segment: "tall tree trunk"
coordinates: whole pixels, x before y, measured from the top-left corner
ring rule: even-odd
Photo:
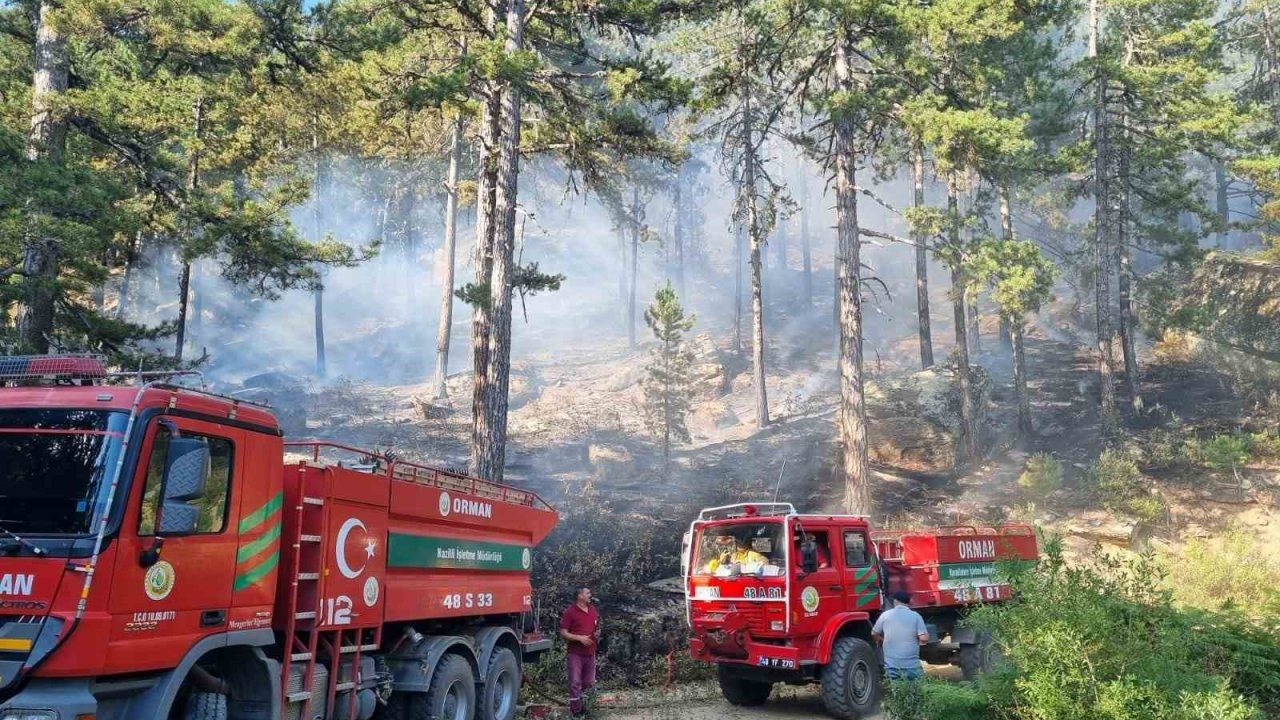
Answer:
[[[321,151],[318,113],[313,113],[312,122],[312,151],[314,159],[314,168],[315,186],[313,192],[312,210],[313,242],[321,242],[324,232],[323,209],[327,199],[327,165],[320,155]],[[315,375],[323,379],[327,374],[327,361],[324,318],[324,289],[322,284],[318,284],[313,293],[313,321],[315,352]],[[323,266],[318,266],[317,271],[323,273]]]
[[[1139,369],[1136,357],[1134,326],[1135,321],[1132,303],[1132,282],[1131,255],[1129,246],[1132,215],[1130,192],[1130,156],[1131,150],[1127,112],[1122,109],[1120,115],[1119,142],[1116,151],[1118,159],[1118,175],[1115,189],[1119,206],[1116,221],[1115,257],[1118,280],[1119,329],[1124,367],[1125,385],[1132,409],[1137,415],[1142,412],[1144,404],[1140,393]]]
[[[480,407],[475,410],[472,458],[473,471],[483,479],[501,481],[504,473],[511,347],[512,291],[521,127],[521,90],[516,84],[505,82],[501,96],[501,114],[494,220],[492,269],[489,300],[492,322],[488,335],[486,352],[488,359]],[[506,10],[506,53],[516,53],[523,49],[524,29],[524,0],[509,0]]]
[[[860,282],[860,244],[857,209],[856,170],[856,124],[853,118],[842,114],[834,119],[837,210],[837,246],[840,400],[837,416],[837,431],[841,454],[841,470],[844,481],[843,511],[850,514],[870,515],[872,503],[863,379],[861,293]],[[836,47],[835,68],[837,87],[850,96],[855,92],[852,63],[854,39],[848,27],[840,29]]]
[[[1270,0],[1261,0],[1260,5],[1261,18],[1260,29],[1264,43],[1263,48],[1264,55],[1262,62],[1266,76],[1273,122],[1280,127],[1280,44],[1277,40],[1274,12]]]
[[[1007,182],[1000,182],[998,186],[1000,215],[1003,239],[1011,243],[1015,238],[1011,210],[1011,200],[1009,188]],[[1011,327],[1009,317],[1003,313],[999,315],[999,340],[1007,348],[1011,347]]]
[[[1217,233],[1217,246],[1221,249],[1225,248],[1229,237],[1229,227],[1231,219],[1229,196],[1230,181],[1223,161],[1214,161],[1215,172],[1216,206],[1218,218],[1223,228]]]
[[[36,32],[32,97],[32,112],[28,140],[27,156],[30,161],[61,165],[64,161],[68,122],[60,105],[68,86],[69,63],[65,39],[57,28],[54,16],[60,4],[52,0],[39,0],[36,9]],[[53,332],[59,267],[59,248],[56,238],[31,233],[24,240],[22,269],[23,275],[22,299],[18,310],[17,323],[20,343],[32,352],[45,353],[50,350],[50,337]]]
[[[958,257],[961,245],[959,203],[959,180],[957,170],[951,169],[948,173],[947,189],[948,193],[948,241],[957,257],[953,258],[951,268],[951,295],[953,307],[953,318],[955,327],[957,372],[960,386],[962,431],[961,448],[964,462],[976,461],[978,442],[978,429],[972,387],[966,307],[967,283],[961,268],[964,259]]]
[[[930,303],[928,285],[928,276],[927,239],[923,233],[913,230],[911,238],[914,244],[915,258],[917,314],[918,332],[921,362],[922,368],[929,368],[935,364],[931,338]],[[924,150],[920,140],[913,140],[911,149],[913,180],[913,207],[919,211],[925,204]]]
[[[118,295],[116,313],[116,320],[124,320],[127,316],[127,307],[130,300],[130,294],[142,241],[143,231],[138,231],[131,239],[127,248],[125,262],[125,268]]]
[[[979,322],[978,296],[975,288],[966,282],[965,290],[965,306],[967,315],[969,348],[971,356],[982,355],[982,343]],[[973,194],[977,189],[971,181],[966,183],[971,190],[963,195],[963,217],[968,218],[972,214],[975,201]],[[974,231],[970,228],[964,232],[966,242],[972,242]],[[966,172],[966,179],[971,180],[971,175]]]
[[[674,272],[677,290],[682,301],[687,301],[685,294],[685,284],[684,231],[685,213],[683,193],[684,164],[676,172],[675,180],[672,185],[673,225],[672,240],[674,260]]]
[[[1109,144],[1107,79],[1101,75],[1101,65],[1098,61],[1099,30],[1101,22],[1099,0],[1090,0],[1089,8],[1090,16],[1089,55],[1099,76],[1095,78],[1094,137],[1096,199],[1094,253],[1097,350],[1098,356],[1100,416],[1104,436],[1112,436],[1118,429],[1114,389],[1114,365],[1110,300],[1111,237],[1113,220],[1110,173],[1111,148]]]
[[[1024,323],[1021,317],[1014,316],[1006,318],[1012,332],[1012,353],[1015,397],[1017,406],[1017,422],[1020,435],[1025,437],[1033,434],[1033,428],[1030,411],[1026,372],[1024,345]]]
[[[638,283],[638,252],[640,241],[640,204],[639,189],[633,186],[629,216],[630,238],[630,261],[628,283],[628,289],[627,322],[629,347],[634,349],[637,345],[636,319]]]
[[[750,260],[752,295],[752,360],[756,424],[760,429],[769,425],[769,416],[765,375],[764,330],[762,288],[763,257],[765,236],[764,227],[759,217],[756,167],[758,160],[751,92],[749,86],[744,86],[742,101],[742,124],[743,170],[740,202],[745,201],[747,228],[750,245]]]
[[[179,308],[175,346],[175,360],[180,363],[183,359],[186,341],[187,327],[191,288],[192,260],[182,253],[182,266],[179,284]],[[190,152],[188,186],[192,192],[198,189],[200,180],[200,151],[193,147]],[[196,101],[193,107],[194,125],[194,136],[197,146],[201,140],[203,127],[203,98]],[[193,229],[195,233],[200,229]]]
[[[742,222],[736,222],[734,229],[734,255],[735,273],[734,306],[733,347],[735,354],[740,355],[743,349],[742,334],[743,269],[745,262],[745,234]]]
[[[776,270],[783,271],[787,270],[788,234],[788,224],[779,212],[775,217],[773,240],[775,244],[776,258]]]
[[[801,200],[799,209],[800,239],[802,252],[803,278],[806,308],[811,308],[813,300],[811,244],[809,232],[809,210],[808,167],[802,154],[797,159],[798,186]]]
[[[459,172],[463,139],[463,117],[459,115],[453,120],[446,183],[447,195],[445,217],[444,250],[444,262],[441,292],[441,301],[437,339],[437,352],[435,374],[435,397],[442,400],[447,398],[447,377],[453,313],[455,263],[459,196],[458,192]]]
[[[481,118],[477,189],[475,265],[475,287],[480,296],[472,299],[472,437],[469,469],[472,474],[480,474],[483,463],[488,468],[492,430],[486,401],[487,381],[490,361],[489,338],[492,326],[492,308],[488,300],[494,259],[495,227],[497,223],[496,192],[498,181],[500,130],[503,108],[502,99],[503,85],[498,79],[485,82],[484,110]],[[500,0],[488,0],[486,19],[490,36],[498,37],[504,20],[504,8]]]
[[[195,346],[199,345],[203,332],[203,321],[206,299],[203,284],[205,263],[198,259],[192,262],[191,281],[191,309],[188,321],[188,341]]]

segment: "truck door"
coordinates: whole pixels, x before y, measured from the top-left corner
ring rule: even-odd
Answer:
[[[836,565],[831,545],[832,530],[828,527],[812,528],[805,526],[803,531],[817,546],[818,567],[816,571],[806,573],[799,567],[802,557],[798,539],[792,555],[797,559],[795,563],[791,602],[792,618],[792,634],[801,636],[818,634],[824,628],[826,620],[831,616],[846,609],[840,568]]]
[[[227,631],[237,553],[239,488],[242,482],[244,431],[188,418],[166,417],[151,420],[146,430],[118,540],[119,546],[109,605],[112,618],[107,664],[137,670],[173,667],[196,642],[208,635]],[[171,462],[171,446],[180,447],[177,438],[188,448],[193,441],[208,448],[202,489],[185,501],[195,516],[188,531],[159,533],[166,466]]]
[[[879,567],[865,528],[843,530],[843,561],[844,585],[846,592],[846,607],[852,611],[871,611],[879,608],[881,595]]]

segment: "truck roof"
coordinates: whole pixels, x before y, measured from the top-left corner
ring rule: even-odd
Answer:
[[[256,426],[263,431],[279,433],[279,424],[269,408],[259,404],[202,390],[163,383],[154,383],[142,388],[142,395],[139,400],[139,386],[114,384],[98,385],[45,385],[6,387],[0,386],[0,405],[9,408],[67,408],[130,411],[137,400],[139,409],[161,407],[213,416]]]

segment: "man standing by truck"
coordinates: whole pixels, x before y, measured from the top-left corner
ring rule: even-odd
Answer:
[[[873,626],[872,635],[882,647],[887,677],[891,680],[915,680],[923,675],[919,652],[921,646],[929,641],[929,635],[922,616],[910,608],[910,594],[899,589],[892,596],[893,607],[880,615]]]
[[[567,662],[570,713],[576,718],[585,714],[584,695],[593,689],[596,677],[596,654],[600,631],[599,615],[592,603],[591,589],[579,586],[575,591],[574,602],[563,612],[560,627],[560,635],[568,643]]]

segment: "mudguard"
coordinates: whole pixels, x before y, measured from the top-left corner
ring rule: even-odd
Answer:
[[[871,626],[869,613],[864,612],[847,612],[834,615],[830,618],[815,642],[815,659],[818,664],[825,665],[830,661],[831,653],[836,640],[852,625],[861,625],[853,634],[870,640]]]
[[[155,684],[129,703],[128,718],[162,718],[167,716],[190,669],[203,657],[213,651],[229,647],[247,646],[255,649],[254,657],[262,664],[262,671],[266,673],[271,687],[269,715],[265,715],[265,720],[281,717],[280,667],[277,662],[266,657],[260,648],[275,645],[274,633],[268,629],[252,630],[232,631],[209,636],[196,643],[186,654],[177,667],[161,676]]]
[[[421,641],[399,651],[386,659],[393,676],[393,690],[403,692],[427,692],[436,667],[446,653],[454,652],[465,658],[471,664],[478,682],[482,681],[480,667],[475,648],[470,638],[459,636],[427,636]]]
[[[487,627],[476,634],[474,642],[478,653],[478,665],[477,680],[481,683],[487,679],[482,676],[487,670],[490,659],[495,649],[504,637],[510,637],[515,650],[513,650],[518,662],[523,663],[520,650],[520,639],[512,628],[505,627]]]

